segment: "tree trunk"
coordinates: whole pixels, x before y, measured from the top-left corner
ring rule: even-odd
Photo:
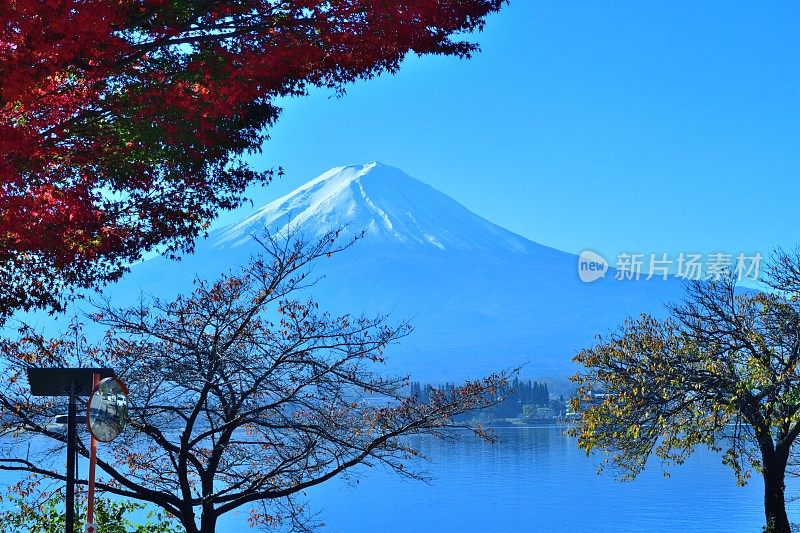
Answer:
[[[216,525],[217,517],[213,512],[204,511],[201,516],[200,533],[215,533],[216,529]]]
[[[200,533],[195,522],[195,516],[192,508],[189,504],[189,506],[183,506],[181,516],[179,517],[181,524],[185,529],[186,533]]]
[[[767,526],[765,531],[769,533],[791,533],[791,529],[786,510],[785,503],[785,477],[786,461],[772,454],[772,457],[764,457],[763,471],[764,487],[764,503],[765,515]]]
[[[195,523],[186,521],[185,520],[181,520],[181,524],[185,529],[186,533],[199,533],[199,531]]]

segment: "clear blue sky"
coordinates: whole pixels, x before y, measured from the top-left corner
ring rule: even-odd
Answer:
[[[800,6],[797,2],[671,1],[581,2],[514,0],[503,12],[490,18],[485,32],[476,36],[484,51],[469,61],[435,57],[407,58],[400,73],[352,86],[341,100],[322,90],[288,102],[256,166],[283,165],[288,176],[251,196],[257,205],[274,199],[333,166],[378,160],[395,166],[441,190],[485,218],[540,243],[576,253],[588,247],[612,256],[620,251],[661,252],[768,252],[776,245],[800,245]],[[225,214],[220,222],[229,221],[237,215]]]

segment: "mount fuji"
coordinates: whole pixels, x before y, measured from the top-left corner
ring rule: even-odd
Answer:
[[[343,225],[352,235],[365,230],[365,236],[352,247],[315,267],[315,273],[325,277],[309,290],[320,306],[334,313],[388,313],[392,319],[411,319],[415,332],[388,351],[388,370],[425,381],[468,378],[524,364],[522,375],[539,378],[561,378],[574,372],[571,356],[592,342],[596,334],[609,332],[627,316],[660,311],[662,302],[677,297],[681,285],[675,281],[623,282],[604,278],[588,285],[579,280],[576,256],[535,243],[481,218],[452,199],[395,168],[379,163],[333,168],[290,193],[269,203],[240,221],[214,231],[197,244],[195,253],[179,263],[158,257],[133,265],[132,272],[107,291],[115,305],[128,305],[143,292],[166,298],[190,289],[194,277],[211,278],[247,262],[259,249],[252,237],[265,229],[280,236],[293,229],[311,238]]]

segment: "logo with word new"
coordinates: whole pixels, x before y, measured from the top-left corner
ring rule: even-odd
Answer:
[[[607,262],[602,256],[595,252],[586,250],[579,255],[578,262],[578,273],[582,282],[586,283],[590,283],[604,277],[609,267]]]

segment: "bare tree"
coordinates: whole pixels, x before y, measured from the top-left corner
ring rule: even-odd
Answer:
[[[384,377],[378,372],[385,348],[411,331],[408,324],[388,325],[385,317],[329,316],[314,302],[294,297],[312,282],[308,275],[311,262],[340,250],[337,231],[311,243],[301,238],[278,239],[268,234],[260,240],[264,253],[237,275],[227,275],[212,283],[198,281],[192,294],[167,303],[156,299],[128,309],[117,309],[105,302],[91,319],[108,329],[102,341],[90,343],[77,324],[61,338],[46,338],[23,325],[18,339],[2,341],[0,351],[12,383],[0,392],[0,403],[8,424],[25,430],[1,450],[0,469],[34,473],[39,479],[64,480],[58,465],[66,435],[45,423],[57,410],[53,403],[29,396],[22,374],[28,366],[81,365],[110,365],[131,388],[131,427],[116,441],[99,449],[97,490],[154,504],[176,517],[188,532],[213,532],[220,516],[243,507],[249,509],[251,522],[267,526],[288,525],[301,530],[311,525],[295,500],[299,493],[364,463],[379,463],[406,477],[421,477],[408,463],[419,454],[404,437],[423,433],[450,439],[453,417],[498,402],[497,392],[508,383],[504,374],[468,383],[452,391],[435,393],[428,404],[406,394],[408,379]],[[81,439],[78,452],[87,456],[87,443]]]

